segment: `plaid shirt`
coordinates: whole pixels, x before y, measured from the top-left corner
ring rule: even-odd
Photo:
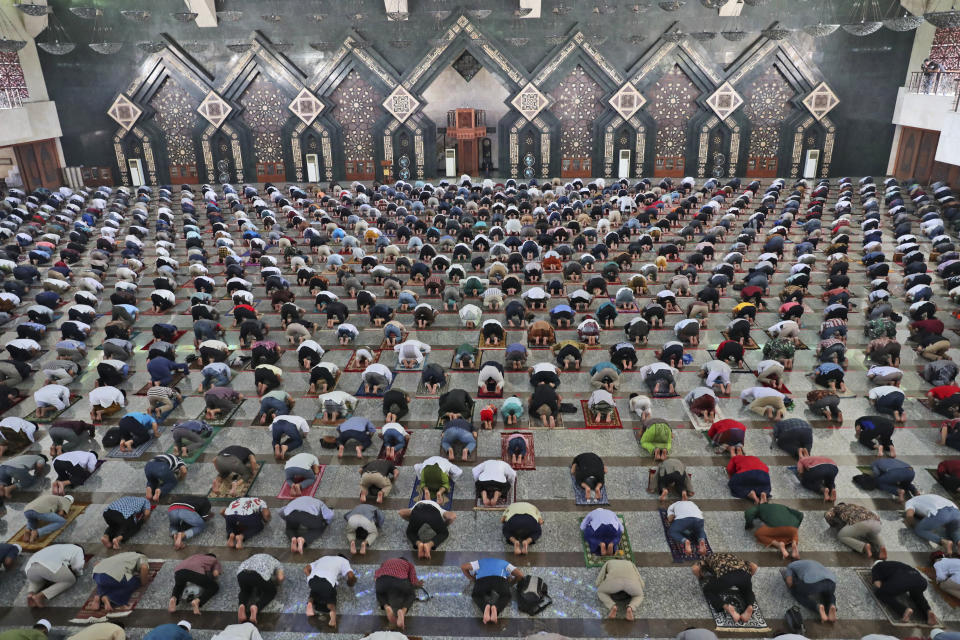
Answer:
[[[137,515],[150,510],[150,503],[144,497],[131,496],[127,496],[118,499],[108,505],[107,510],[111,510],[119,512],[125,518],[129,518],[132,516]]]
[[[870,520],[880,520],[878,515],[862,506],[851,504],[841,503],[831,508],[824,516],[825,520],[832,526],[844,526]]]
[[[375,572],[375,579],[384,576],[389,576],[400,579],[406,579],[415,585],[418,581],[415,566],[408,561],[402,558],[393,558],[383,563]]]

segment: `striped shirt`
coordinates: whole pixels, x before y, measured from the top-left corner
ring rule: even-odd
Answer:
[[[153,386],[148,389],[147,396],[149,399],[162,398],[174,398],[178,393],[176,389],[162,386]]]
[[[182,466],[185,466],[185,463],[178,457],[171,454],[162,454],[154,457],[151,461],[162,461],[169,465],[170,469],[175,469]]]

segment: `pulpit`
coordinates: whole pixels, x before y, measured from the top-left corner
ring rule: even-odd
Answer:
[[[448,111],[446,138],[456,140],[457,146],[457,169],[459,174],[477,175],[479,166],[480,140],[486,136],[485,111],[473,109],[458,109]]]

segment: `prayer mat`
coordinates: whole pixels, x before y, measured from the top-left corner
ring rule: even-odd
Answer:
[[[950,594],[944,590],[937,584],[936,579],[935,569],[931,567],[917,567],[915,568],[928,578],[928,581],[944,602],[954,609],[960,607],[960,599]]]
[[[502,386],[500,392],[494,391],[488,391],[485,386],[478,388],[476,395],[477,398],[488,399],[503,399],[503,391]]]
[[[262,463],[248,482],[241,482],[239,492],[231,497],[230,492],[232,482],[228,479],[222,482],[220,491],[215,493],[212,487],[206,496],[212,501],[231,501],[241,497],[247,496],[253,484],[264,467]]]
[[[352,410],[342,414],[341,414],[333,420],[329,421],[323,419],[324,412],[322,411],[318,412],[313,420],[318,424],[324,426],[330,426],[337,425],[354,415]],[[255,420],[254,424],[257,424]]]
[[[942,416],[944,415],[935,410],[932,398],[923,397],[915,399],[923,406],[938,415]]]
[[[11,403],[7,409],[7,411],[18,405],[25,400],[28,396],[24,395],[23,395],[11,402]],[[0,414],[1,415],[5,415],[5,412],[4,414]]]
[[[448,380],[446,380],[440,385],[439,389],[436,393],[429,391],[421,378],[418,383],[416,394],[416,398],[437,398],[448,389]]]
[[[143,331],[135,330],[130,333],[129,339],[131,342]],[[101,344],[94,347],[94,350],[103,350],[103,345]]]
[[[581,542],[586,568],[600,568],[609,560],[616,559],[634,561],[630,542],[623,515],[618,513],[617,516],[623,526],[623,532],[615,554],[611,556],[600,556],[592,553],[581,529],[580,531]],[[578,518],[578,525],[583,522],[584,518]]]
[[[863,582],[876,604],[884,614],[891,625],[901,627],[920,627],[931,628],[931,625],[926,624],[926,620],[920,619],[915,611],[909,622],[904,622],[892,611],[878,599],[875,593],[875,588],[872,582],[872,576],[871,569],[867,568],[857,568],[853,569]]]
[[[501,432],[501,459],[506,462],[510,463],[515,470],[536,470],[534,444],[534,434],[531,432],[515,431],[513,432]],[[508,443],[511,437],[519,434],[524,438],[527,448],[523,463],[519,465],[514,465],[510,462],[511,458],[507,448]]]
[[[244,398],[240,403],[236,404],[229,412],[220,414],[219,418],[209,419],[206,418],[206,409],[201,410],[200,414],[195,419],[202,422],[205,422],[211,426],[216,427],[225,427],[230,423],[235,415],[243,405],[246,400]]]
[[[392,370],[392,376],[389,382],[384,386],[381,389],[378,393],[370,394],[365,393],[366,384],[362,379],[357,391],[354,395],[359,398],[361,397],[370,398],[382,398],[386,392],[390,390],[396,379],[397,372]]]
[[[175,403],[173,408],[163,413],[158,416],[155,416],[158,426],[163,424],[170,415],[174,412],[183,404],[179,401]],[[153,415],[151,411],[150,415]]]
[[[302,491],[301,496],[308,496],[313,497],[318,490],[326,467],[326,465],[320,465],[320,470],[313,484]],[[277,498],[285,500],[291,500],[298,496],[292,496],[290,484],[285,480],[277,497]]]
[[[43,537],[39,538],[34,542],[25,542],[26,538],[27,530],[26,526],[20,528],[14,536],[7,541],[13,543],[20,545],[24,552],[36,552],[52,544],[63,531],[77,518],[84,512],[88,505],[75,503],[71,506],[66,518],[64,526],[59,528]]]
[[[229,359],[228,363],[231,368],[238,371],[251,371],[253,370],[251,366],[252,362],[252,356],[240,355]]]
[[[606,422],[599,421],[594,415],[593,411],[589,408],[587,399],[580,400],[586,428],[591,429],[622,429],[623,425],[617,408],[613,408],[610,421]]]
[[[712,425],[715,421],[723,420],[724,416],[718,403],[715,408],[715,416],[714,421],[708,421],[696,415],[685,402],[683,405],[684,410],[694,429],[704,434],[711,443],[712,445],[712,438],[706,435]]]
[[[511,504],[516,502],[517,484],[517,480],[515,479],[510,490],[505,494],[501,495],[495,506],[487,506],[483,505],[480,491],[476,489],[475,496],[475,511],[500,511],[504,510]]]
[[[383,351],[387,350],[392,351],[394,346],[403,342],[409,338],[409,332],[405,332],[394,344],[390,344],[387,338],[384,337],[379,347],[380,350]]]
[[[609,501],[607,493],[607,488],[605,482],[600,491],[600,498],[598,499],[587,500],[585,496],[585,492],[583,488],[577,484],[573,474],[570,475],[575,497],[575,504],[583,506],[600,505],[608,505]]]
[[[161,385],[173,388],[177,386],[186,376],[182,371],[178,371],[173,374],[172,379],[167,385]],[[152,381],[146,384],[140,389],[136,393],[135,395],[146,396],[152,385],[153,387]]]
[[[478,340],[478,351],[481,351],[485,349],[505,349],[507,345],[506,338],[505,336],[500,339],[497,343],[491,344],[486,344],[484,336],[481,331]]]
[[[179,330],[175,332],[173,338],[169,341],[171,344],[175,344],[179,339],[189,331],[187,330]],[[140,351],[149,351],[152,344],[158,340],[157,338],[154,338],[140,347]]]
[[[373,358],[369,361],[367,365],[361,365],[356,362],[356,352],[352,355],[346,366],[342,370],[346,372],[362,373],[368,365],[376,362],[379,362],[382,352],[379,350],[372,350]]]
[[[164,560],[148,560],[149,570],[147,580],[132,593],[128,604],[121,606],[114,606],[112,611],[108,613],[101,608],[94,611],[93,606],[98,597],[96,587],[74,618],[68,622],[75,624],[89,624],[107,621],[111,619],[122,618],[130,615],[163,566]]]
[[[770,628],[766,622],[757,603],[753,603],[753,613],[749,621],[745,623],[736,623],[725,610],[714,610],[707,599],[707,606],[711,613],[715,623],[715,630],[725,632],[769,632]],[[703,582],[700,583],[702,593]]]
[[[773,385],[765,382],[761,382],[762,386],[774,389],[784,394],[789,395],[792,393],[781,381],[777,387]]]
[[[755,350],[760,349],[759,345],[755,341],[752,336],[748,336],[746,343],[743,345],[745,350]],[[729,335],[727,329],[720,332],[726,340],[730,340]]]
[[[454,350],[448,370],[448,377],[449,373],[464,372],[479,372],[479,364],[483,355],[483,350],[480,349],[474,359],[472,366],[465,368],[461,368],[456,365],[456,357],[457,355],[456,350]]]
[[[422,499],[420,492],[420,479],[419,475],[415,480],[407,508],[413,508],[418,501]],[[444,504],[440,504],[442,508],[448,510],[452,509],[455,486],[455,482],[451,478],[450,485],[450,490],[448,493]]]
[[[153,443],[159,439],[158,437],[153,437],[152,434],[150,439],[130,451],[121,450],[119,445],[110,450],[107,457],[116,458],[123,458],[130,459],[139,457],[149,449]],[[164,431],[164,428],[158,424],[158,430],[161,435]]]
[[[179,456],[185,463],[190,464],[197,461],[205,449],[212,441],[216,435],[223,427],[221,426],[213,426],[212,432],[209,437],[206,438],[203,443],[188,456],[185,457]],[[175,455],[174,452],[174,447],[172,446],[165,453]],[[202,421],[202,416],[197,419]]]
[[[48,413],[43,417],[38,417],[35,410],[24,416],[25,420],[39,424],[49,424],[54,422],[65,412],[75,404],[82,399],[82,396],[71,392],[69,398],[69,405],[62,410],[52,413]]]
[[[401,448],[395,449],[394,459],[387,458],[386,453],[386,445],[382,445],[377,455],[377,459],[384,460],[390,460],[396,466],[401,466],[407,451],[408,446],[406,444]]]
[[[670,525],[667,521],[667,509],[658,509],[664,532],[670,551],[674,563],[695,562],[701,557],[697,551],[697,543],[691,542],[693,549],[693,553],[689,555],[685,553],[683,545],[673,540],[669,537],[668,532]],[[708,539],[706,542],[707,555],[713,552]]]
[[[558,413],[555,417],[556,427],[544,427],[539,415],[531,415],[527,416],[528,424],[528,429],[552,430],[565,428],[563,421],[562,413]]]
[[[399,372],[421,372],[424,368],[427,363],[429,357],[429,353],[423,355],[423,359],[417,366],[413,367],[405,367],[401,365],[401,360],[398,353],[398,358],[396,366],[396,370]]]

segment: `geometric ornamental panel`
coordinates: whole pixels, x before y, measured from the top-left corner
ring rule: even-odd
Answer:
[[[744,101],[740,95],[728,82],[724,82],[706,101],[711,108],[720,120],[725,120],[741,106],[743,105]]]
[[[168,158],[172,164],[196,164],[196,155],[193,142],[193,131],[198,120],[193,99],[171,76],[163,84],[148,104],[156,111],[153,120],[157,127],[163,132],[166,144]]]
[[[108,111],[108,115],[120,125],[125,131],[129,131],[133,126],[142,113],[142,110],[129,100],[126,96],[121,93],[117,97],[111,106]]]
[[[647,109],[657,124],[656,139],[656,154],[660,156],[685,156],[688,123],[697,112],[698,108],[696,101],[699,95],[697,87],[681,68],[675,65],[671,70],[664,74],[647,91],[648,104]]]
[[[334,105],[332,116],[340,126],[343,133],[345,158],[347,162],[372,162],[375,155],[375,145],[373,133],[375,123],[382,113],[380,106],[383,100],[381,94],[356,71],[351,70],[330,97]]]
[[[401,85],[397,85],[395,89],[387,97],[382,104],[384,108],[400,122],[403,123],[419,106],[420,102],[413,96]]]
[[[624,120],[628,120],[638,111],[642,108],[646,101],[642,94],[638,91],[632,83],[627,82],[610,98],[609,103]]]
[[[313,121],[323,110],[324,106],[312,93],[305,88],[303,88],[293,101],[288,105],[288,109],[298,117],[305,125],[309,126]]]
[[[755,157],[772,157],[778,155],[782,123],[788,118],[792,108],[790,101],[793,96],[793,88],[775,66],[771,65],[764,73],[752,79],[744,88],[745,98],[744,111],[751,122],[751,129],[748,155]]]
[[[197,110],[214,128],[219,128],[232,111],[232,107],[214,92],[210,91],[206,96],[199,106]]]
[[[813,91],[804,98],[803,103],[814,117],[819,121],[831,111],[840,101],[835,94],[825,82],[821,82]]]
[[[560,142],[560,149],[562,157],[579,157],[591,155],[593,146],[592,141],[592,126],[595,119],[601,114],[603,107],[601,100],[603,92],[599,84],[590,77],[579,64],[565,76],[550,93],[553,103],[550,109],[560,122],[561,127]]]
[[[542,110],[548,106],[549,102],[546,96],[537,89],[532,83],[528,83],[510,102],[528,121],[532,121]]]
[[[243,107],[242,117],[253,135],[253,146],[256,159],[260,163],[282,162],[284,157],[281,131],[288,117],[284,109],[286,97],[278,87],[262,74],[258,74],[254,81],[249,85],[240,99],[240,103]]]

